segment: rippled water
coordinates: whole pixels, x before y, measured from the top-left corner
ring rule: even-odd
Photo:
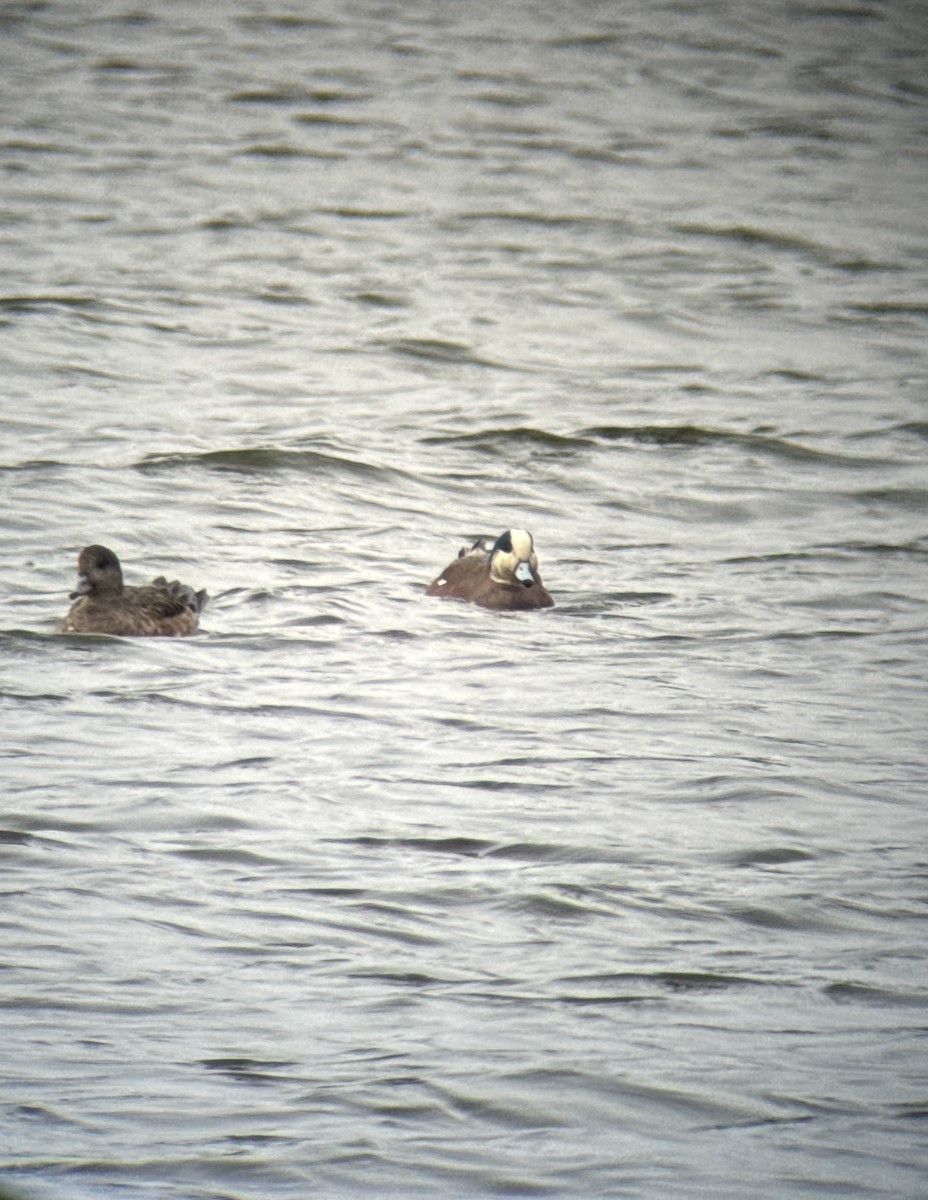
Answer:
[[[144,3],[48,0],[0,7],[0,371],[3,943],[0,1179],[43,1200],[109,1197],[732,1197],[923,1197],[925,1189],[926,569],[926,17],[919,2],[603,4]],[[201,636],[183,642],[56,636],[79,549],[92,540],[113,546],[133,583],[166,571],[212,593]],[[422,588],[468,539],[530,527],[555,610],[506,616],[425,598]]]

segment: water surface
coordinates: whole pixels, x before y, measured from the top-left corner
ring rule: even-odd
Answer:
[[[926,409],[925,19],[919,3],[443,5],[49,2],[8,4],[0,16],[0,361],[0,628],[3,771],[2,1179],[42,1200],[470,1196],[915,1200],[924,1194],[925,1030]],[[55,636],[81,545],[110,544],[133,583],[167,571],[211,592],[202,634],[182,642]],[[515,526],[532,529],[555,610],[508,616],[426,598],[422,588],[468,541]]]

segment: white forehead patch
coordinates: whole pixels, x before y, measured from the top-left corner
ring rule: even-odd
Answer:
[[[525,530],[517,529],[510,530],[510,537],[514,553],[517,558],[521,560],[528,560],[532,554],[533,548],[533,542],[531,534]]]

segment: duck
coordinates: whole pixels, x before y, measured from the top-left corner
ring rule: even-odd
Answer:
[[[58,626],[58,633],[90,633],[123,636],[187,636],[197,630],[200,615],[208,599],[206,590],[197,591],[177,581],[168,582],[162,575],[143,586],[124,585],[121,564],[116,554],[106,547],[94,544],[82,549],[77,559],[78,575],[76,588],[69,597],[74,603]]]
[[[524,529],[510,529],[494,540],[480,538],[469,547],[462,548],[456,558],[426,587],[426,595],[468,601],[488,609],[511,611],[529,610],[554,607],[554,600],[544,586],[539,571],[532,535]]]

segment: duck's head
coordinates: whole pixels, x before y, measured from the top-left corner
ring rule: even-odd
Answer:
[[[87,594],[118,593],[123,589],[123,580],[121,568],[118,558],[111,550],[99,545],[94,545],[83,548],[78,557],[78,577],[75,589],[70,595],[71,600]]]
[[[490,573],[494,581],[508,585],[518,583],[530,588],[536,581],[538,562],[533,546],[533,539],[529,532],[519,529],[513,529],[505,532],[498,538],[491,549],[489,559]]]

